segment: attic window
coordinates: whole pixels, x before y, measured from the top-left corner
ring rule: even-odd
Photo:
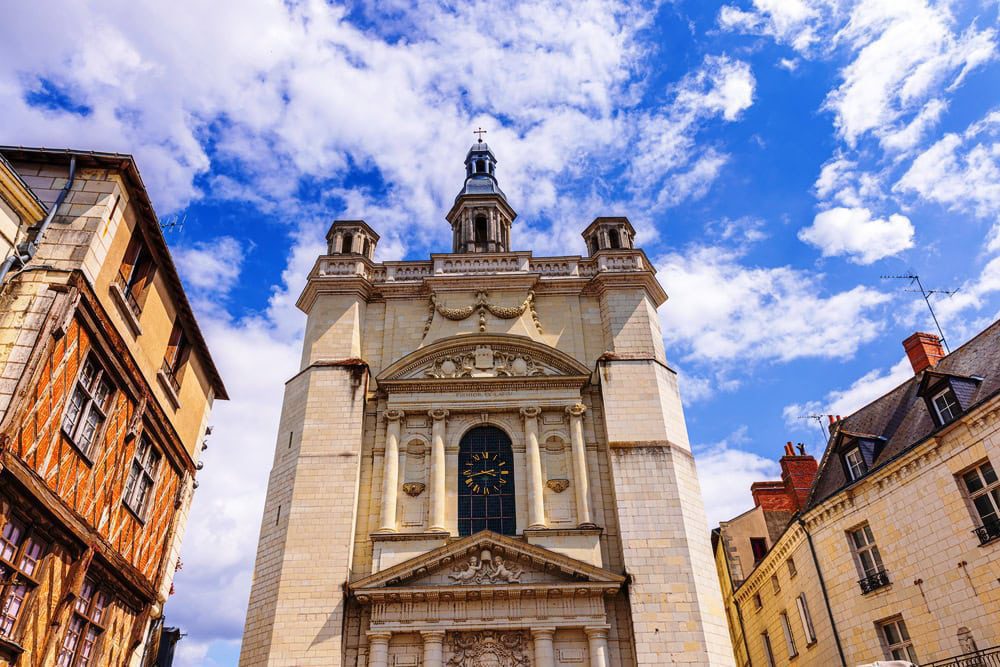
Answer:
[[[851,481],[855,481],[863,476],[867,471],[867,465],[862,454],[860,447],[855,447],[847,451],[844,457],[844,462],[848,477]]]
[[[950,386],[933,396],[932,403],[938,420],[941,425],[947,424],[953,421],[961,412],[961,408],[954,392]]]

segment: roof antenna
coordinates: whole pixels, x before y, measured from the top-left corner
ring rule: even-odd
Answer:
[[[950,349],[947,343],[943,332],[935,313],[929,297],[934,294],[939,294],[952,295],[958,292],[958,289],[950,290],[943,290],[937,289],[927,290],[923,286],[919,276],[911,271],[905,274],[882,275],[880,279],[902,279],[909,280],[909,286],[916,284],[918,289],[907,289],[903,291],[921,294],[929,310],[936,327],[938,331],[941,342],[945,349],[946,353],[950,353]]]
[[[182,217],[178,217],[176,214],[168,217],[160,222],[161,230],[166,233],[183,229],[187,214]]]
[[[829,436],[827,431],[823,426],[823,420],[833,417],[835,415],[819,414],[811,414],[807,415],[800,415],[797,419],[803,419],[814,420],[823,436],[816,451],[824,451],[824,441],[828,440]]]

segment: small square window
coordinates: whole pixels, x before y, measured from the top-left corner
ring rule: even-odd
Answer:
[[[775,594],[779,593],[781,589],[779,581],[777,575],[772,575],[770,579],[772,588],[772,590]]]
[[[767,555],[767,548],[766,539],[762,537],[751,537],[750,539],[751,549],[753,554],[755,566]]]
[[[860,447],[854,447],[844,455],[844,459],[848,476],[851,481],[855,481],[861,478],[867,471],[867,465],[861,452]]]
[[[790,557],[787,561],[787,567],[790,578],[794,578],[797,574],[797,569],[794,560]]]
[[[933,396],[932,401],[939,423],[943,425],[951,422],[960,414],[961,409],[954,391],[949,387]]]
[[[761,595],[758,593],[753,596],[754,605],[756,610],[760,610],[763,607]]]

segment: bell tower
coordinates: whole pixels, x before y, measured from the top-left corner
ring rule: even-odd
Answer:
[[[505,195],[498,185],[495,173],[497,160],[487,144],[482,139],[485,129],[476,131],[480,138],[469,150],[465,159],[466,177],[463,187],[446,217],[453,230],[453,253],[501,253],[510,251],[510,228],[517,214],[508,203]]]

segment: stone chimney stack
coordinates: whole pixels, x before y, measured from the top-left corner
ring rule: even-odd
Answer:
[[[794,444],[790,441],[784,446],[784,455],[779,461],[782,472],[782,480],[756,482],[751,485],[751,492],[756,506],[761,506],[765,512],[794,512],[802,510],[807,502],[810,489],[818,470],[818,463],[814,457],[804,453],[804,446],[799,442],[799,454],[796,453]]]
[[[933,334],[918,332],[903,340],[903,345],[912,366],[915,375],[927,369],[935,366],[945,355],[940,338]]]

